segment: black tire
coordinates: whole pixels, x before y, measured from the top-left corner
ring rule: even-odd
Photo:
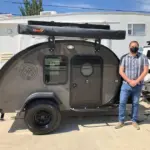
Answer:
[[[53,103],[48,101],[38,100],[37,102],[33,102],[27,109],[25,113],[25,116],[24,120],[29,130],[34,134],[38,135],[42,135],[47,134],[53,132],[59,127],[61,120],[61,115],[59,109],[56,104]],[[42,118],[42,120],[41,121],[42,114],[36,115],[39,113],[44,113],[45,116],[43,117],[47,117],[47,120]],[[45,123],[42,122],[45,121]]]

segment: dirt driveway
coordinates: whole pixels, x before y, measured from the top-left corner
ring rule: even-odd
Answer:
[[[140,118],[142,121],[140,127],[142,129],[138,131],[133,128],[129,120],[126,126],[119,130],[113,129],[117,121],[117,116],[113,115],[102,115],[86,117],[70,117],[64,118],[61,126],[57,132],[49,135],[37,136],[31,134],[26,128],[22,120],[15,120],[14,122],[13,116],[16,114],[6,114],[5,121],[0,121],[0,150],[58,150],[128,150],[150,150],[150,122],[149,109],[143,109],[143,106],[140,107]],[[130,119],[128,115],[127,120]],[[143,102],[141,105],[145,105]]]

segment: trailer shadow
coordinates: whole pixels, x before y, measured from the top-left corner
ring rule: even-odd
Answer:
[[[64,112],[62,115],[62,121],[60,127],[56,130],[58,131],[53,132],[53,134],[58,134],[68,132],[76,131],[80,131],[79,125],[80,126],[88,128],[94,128],[98,127],[111,126],[110,123],[118,122],[117,121],[117,115],[108,114],[90,113],[72,113]],[[27,128],[25,124],[23,119],[14,119],[14,121],[11,127],[8,132],[11,133],[17,132],[19,130],[26,130]]]
[[[103,115],[99,113],[81,114],[80,112],[80,114],[73,116],[69,115],[68,117],[68,115],[64,115],[64,117],[61,125],[57,131],[56,130],[55,134],[58,133],[68,132],[75,131],[80,131],[80,128],[92,128],[108,126],[114,126],[109,124],[114,123],[117,121],[117,116],[115,115],[107,115],[103,114]]]
[[[63,133],[76,131],[80,131],[81,128],[93,128],[109,126],[115,126],[118,120],[118,115],[117,111],[115,112],[109,112],[109,114],[105,112],[93,113],[76,113],[64,112],[62,115],[62,121],[60,127],[54,132],[51,134],[58,134]],[[16,131],[23,130],[27,130],[27,128],[23,120],[24,119],[15,119],[11,127],[8,132],[11,133],[18,132]],[[145,113],[145,109],[142,108],[144,107],[140,107],[141,113],[140,111],[139,120],[139,124],[150,124],[150,113],[149,110],[147,110],[149,113]],[[132,111],[127,111],[126,120],[127,120],[126,125],[131,125],[131,116],[130,112]]]

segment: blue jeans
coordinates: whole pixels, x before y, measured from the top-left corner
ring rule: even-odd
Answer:
[[[131,96],[132,100],[132,121],[135,122],[136,122],[138,117],[139,101],[140,96],[142,88],[142,85],[138,85],[134,87],[132,87],[127,83],[123,83],[121,89],[120,96],[119,111],[119,121],[123,123],[125,120],[126,104],[128,100],[129,96]]]

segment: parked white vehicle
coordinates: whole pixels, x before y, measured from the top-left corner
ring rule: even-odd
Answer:
[[[148,57],[149,65],[150,63],[150,41],[147,41],[147,45],[143,47],[143,54]],[[150,82],[150,65],[149,67],[149,72],[145,78],[144,81],[147,82],[145,83]]]
[[[143,91],[142,92],[144,99],[150,100],[150,65],[149,67],[149,71],[145,78],[144,79]],[[150,41],[147,41],[147,45],[143,47],[143,49],[142,53],[146,56],[148,57],[149,65],[150,63]]]

